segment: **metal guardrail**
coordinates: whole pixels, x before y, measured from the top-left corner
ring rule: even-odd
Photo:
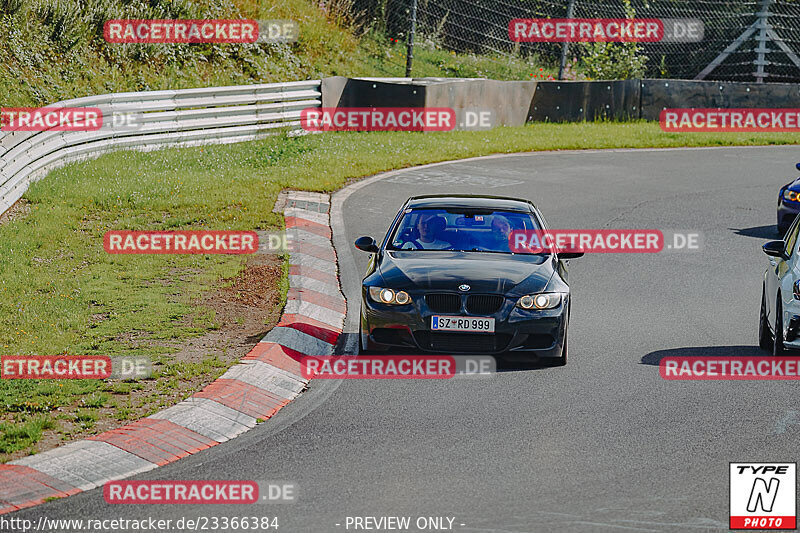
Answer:
[[[42,177],[49,171],[72,161],[96,156],[119,148],[152,149],[170,145],[187,146],[212,143],[229,143],[250,140],[273,133],[280,128],[299,129],[301,109],[321,106],[321,80],[282,83],[145,92],[117,93],[61,101],[46,108],[83,107],[99,107],[104,118],[123,113],[135,113],[139,120],[136,128],[116,129],[104,126],[96,131],[65,132],[48,130],[31,132],[15,131],[0,132],[0,215],[9,209],[25,192],[31,183]]]

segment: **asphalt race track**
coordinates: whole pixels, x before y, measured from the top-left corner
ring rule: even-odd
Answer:
[[[278,516],[281,532],[344,532],[347,516],[455,516],[453,531],[475,532],[588,531],[691,531],[728,529],[728,463],[739,461],[797,461],[800,411],[796,382],[667,382],[659,377],[658,360],[667,355],[764,355],[757,347],[757,324],[762,274],[768,263],[759,246],[775,237],[775,207],[778,188],[792,179],[799,153],[795,147],[734,148],[541,153],[487,158],[411,169],[359,184],[334,196],[333,225],[344,290],[349,301],[348,331],[354,333],[360,281],[368,256],[351,246],[359,235],[383,236],[398,207],[409,196],[428,193],[475,193],[524,197],[536,202],[552,228],[637,228],[699,232],[703,238],[702,250],[651,254],[594,254],[570,262],[573,299],[567,367],[506,368],[493,377],[462,377],[451,380],[357,380],[312,382],[311,389],[268,422],[232,441],[143,475],[138,479],[217,479],[288,480],[300,486],[298,503],[244,506],[107,506],[99,488],[8,516],[30,518],[171,518],[207,516]],[[349,335],[345,346],[353,348],[355,337]],[[339,214],[345,229],[336,227]]]

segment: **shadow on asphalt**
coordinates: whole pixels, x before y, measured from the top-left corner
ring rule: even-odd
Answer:
[[[762,350],[757,346],[735,345],[733,346],[717,346],[695,347],[687,347],[655,351],[649,353],[642,357],[640,364],[653,365],[658,366],[662,358],[667,357],[701,357],[705,356],[724,357],[769,356],[770,354]]]
[[[539,361],[527,362],[504,359],[500,356],[494,356],[496,361],[496,368],[497,372],[510,372],[555,369],[560,368],[552,363],[545,361]],[[336,354],[347,354],[354,355],[358,348],[357,334],[353,333],[342,333],[339,338],[337,345]],[[384,353],[383,355],[393,356],[402,355],[436,355],[425,352],[402,348],[395,348]],[[485,354],[471,354],[476,356],[480,356]]]
[[[508,361],[498,358],[497,361],[497,373],[508,372],[530,371],[541,370],[556,370],[562,367],[552,363],[539,361],[530,363],[515,361]]]
[[[732,231],[737,235],[772,240],[778,240],[782,238],[782,236],[778,231],[776,225],[772,224],[773,225],[758,226],[747,228],[736,229],[734,228],[727,228]]]

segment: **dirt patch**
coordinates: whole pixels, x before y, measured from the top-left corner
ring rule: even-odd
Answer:
[[[21,198],[6,211],[0,215],[0,226],[10,221],[20,219],[25,217],[30,213],[31,209],[29,204],[25,199]]]
[[[182,349],[173,355],[176,360],[185,361],[200,361],[210,354],[215,354],[227,361],[237,360],[246,355],[259,340],[279,321],[282,309],[280,291],[278,285],[282,271],[282,261],[275,255],[259,254],[251,257],[244,271],[232,281],[230,285],[204,297],[198,304],[203,307],[215,311],[214,321],[218,324],[219,329],[197,338],[189,340]]]
[[[34,447],[37,453],[51,449],[70,441],[84,438],[117,428],[179,402],[215,379],[229,367],[248,353],[278,321],[282,312],[280,286],[282,271],[282,261],[277,255],[255,254],[249,258],[245,268],[235,278],[221,281],[221,288],[206,293],[195,302],[195,307],[214,310],[214,322],[218,329],[188,340],[169,356],[170,364],[168,369],[156,366],[163,374],[156,379],[143,380],[132,383],[110,380],[104,384],[101,391],[109,397],[100,407],[88,407],[79,401],[72,405],[57,408],[49,412],[56,422],[57,428],[43,431],[42,437]],[[29,455],[30,450],[21,450],[12,454],[0,455],[0,460],[7,461]],[[99,314],[92,316],[93,320],[103,320],[105,316]],[[132,335],[126,341],[141,340]],[[12,421],[10,415],[5,421]]]

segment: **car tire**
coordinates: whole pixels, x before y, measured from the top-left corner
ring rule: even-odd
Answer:
[[[561,356],[555,360],[555,366],[564,366],[567,364],[568,352],[568,329],[569,315],[567,315],[567,319],[565,323],[563,340],[562,347]]]
[[[364,336],[363,332],[359,331],[358,338],[358,355],[371,355],[369,354],[372,353],[365,349],[363,340]]]
[[[370,344],[371,342],[368,337],[368,334],[361,332],[358,335],[358,355],[378,355],[385,354],[389,351],[389,347],[384,348],[380,344],[378,348],[374,347],[370,348]],[[364,344],[365,337],[367,340],[367,345]]]
[[[761,349],[768,351],[772,351],[774,341],[770,330],[766,313],[766,308],[765,291],[762,286],[762,295],[760,313],[758,334],[759,338],[759,345]]]
[[[564,366],[567,364],[568,350],[568,344],[566,330],[563,343],[562,352],[561,356],[557,359],[556,366]]]
[[[364,331],[363,327],[363,323],[361,321],[363,317],[363,301],[362,306],[359,315],[359,323],[360,321],[358,332],[358,355],[369,355],[372,353],[366,349],[365,338],[366,338],[368,343],[368,334]]]
[[[784,345],[783,338],[782,315],[782,309],[780,301],[780,294],[778,294],[776,310],[775,329],[773,337],[772,352],[775,357],[785,356],[787,351]]]

